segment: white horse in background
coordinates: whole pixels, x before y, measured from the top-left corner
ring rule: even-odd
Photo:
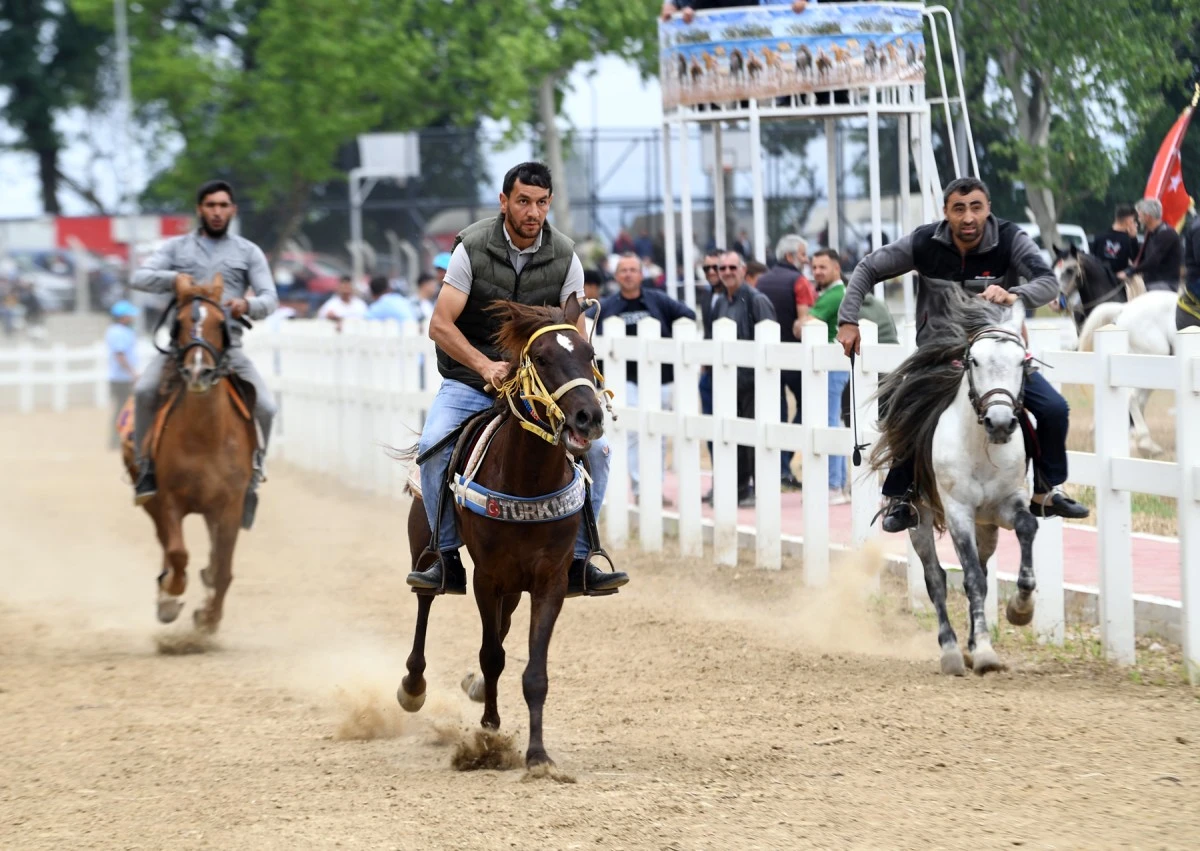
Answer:
[[[1175,313],[1178,294],[1169,291],[1153,290],[1140,295],[1127,303],[1107,302],[1097,305],[1089,315],[1080,330],[1078,347],[1080,351],[1091,351],[1096,330],[1111,324],[1128,332],[1130,353],[1170,356],[1174,354],[1176,333]],[[1135,389],[1130,398],[1130,414],[1133,420],[1132,433],[1139,450],[1152,455],[1162,454],[1163,450],[1152,437],[1144,415],[1145,407],[1152,391],[1148,389]]]

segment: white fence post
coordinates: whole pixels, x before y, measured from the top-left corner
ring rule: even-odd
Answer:
[[[782,553],[781,470],[779,446],[768,448],[768,429],[777,423],[779,416],[779,389],[781,385],[781,374],[778,368],[768,366],[769,354],[780,348],[780,325],[774,321],[761,321],[755,327],[755,403],[756,435],[755,458],[756,563],[759,568],[780,570]]]
[[[863,467],[854,467],[852,453],[848,461],[848,480],[851,484],[852,520],[852,540],[855,547],[861,549],[873,535],[872,521],[878,510],[881,495],[879,476],[868,469],[867,462],[868,449],[863,451]],[[873,434],[878,418],[878,402],[873,398],[878,386],[878,374],[869,369],[863,356],[858,356],[851,370],[851,379],[854,383],[851,404],[852,435],[857,431],[860,442],[869,444],[874,442]],[[863,319],[859,326],[863,351],[869,353],[870,349],[878,344],[878,329],[875,323]]]
[[[66,411],[68,407],[69,387],[68,362],[68,352],[64,343],[57,342],[52,345],[50,352],[51,357],[52,405],[53,411],[61,413]]]
[[[628,444],[629,425],[636,425],[637,412],[627,410],[618,414],[618,418],[610,427],[610,475],[604,508],[606,538],[610,546],[618,550],[627,546],[629,537],[629,491]],[[615,317],[610,317],[602,321],[602,338],[597,338],[597,343],[603,342],[605,354],[603,359],[607,383],[614,392],[614,406],[619,409],[627,406],[626,360],[623,355],[623,344],[627,330],[624,321]]]
[[[703,556],[703,547],[701,499],[701,461],[700,442],[689,427],[689,421],[694,421],[700,414],[699,388],[700,366],[695,358],[685,356],[685,349],[699,339],[699,330],[694,320],[680,319],[673,324],[673,336],[676,342],[676,352],[674,374],[677,427],[673,448],[678,484],[677,507],[679,515],[679,551],[682,558],[697,558]]]
[[[713,495],[714,559],[717,564],[735,566],[738,558],[737,523],[737,452],[736,433],[737,403],[737,366],[727,362],[723,343],[736,341],[736,324],[727,317],[714,321],[713,407],[714,429],[713,452]]]
[[[828,456],[816,450],[816,434],[818,429],[826,428],[828,420],[828,372],[815,369],[813,354],[816,347],[827,343],[827,325],[811,317],[804,325],[802,345],[804,349],[802,387],[802,422],[806,435],[802,474],[804,531],[803,544],[805,584],[818,587],[828,584],[830,559],[829,550],[829,485]]]
[[[1039,526],[1033,549],[1033,562],[1037,586],[1033,629],[1038,637],[1048,643],[1061,646],[1065,639],[1065,603],[1063,541],[1063,519],[1056,518],[1039,518]],[[1028,327],[1031,353],[1037,358],[1044,359],[1048,352],[1058,350],[1061,346],[1057,328],[1032,324]],[[1049,380],[1054,370],[1046,370],[1044,374]],[[1050,382],[1057,388],[1060,383]]]
[[[20,413],[33,413],[35,405],[35,383],[37,379],[34,362],[35,350],[27,344],[22,344],[17,348],[18,366],[17,370],[18,390],[18,409]]]
[[[1181,615],[1183,653],[1187,676],[1194,686],[1200,679],[1200,501],[1200,492],[1197,488],[1198,463],[1200,456],[1195,441],[1196,423],[1200,421],[1200,329],[1190,328],[1178,332],[1175,347],[1180,376],[1176,394],[1176,450],[1180,479],[1180,488],[1177,506],[1180,543]]]
[[[1094,399],[1095,447],[1098,463],[1096,489],[1099,566],[1099,616],[1102,641],[1106,657],[1120,664],[1131,664],[1136,661],[1135,646],[1130,493],[1113,488],[1113,459],[1129,457],[1128,425],[1130,389],[1111,385],[1111,355],[1128,353],[1128,332],[1106,327],[1095,334],[1095,353],[1100,366],[1096,371]]]
[[[91,346],[89,357],[90,371],[93,387],[93,403],[96,408],[104,408],[108,406],[109,390],[107,359],[107,348],[103,342],[97,342]],[[146,364],[142,363],[138,365],[144,370]]]
[[[664,470],[662,445],[664,436],[652,419],[661,411],[661,367],[651,342],[661,339],[661,323],[653,317],[644,317],[637,322],[637,337],[641,351],[638,363],[639,407],[639,432],[637,436],[639,443],[639,538],[642,550],[649,552],[661,552],[663,547],[663,511],[662,489]]]

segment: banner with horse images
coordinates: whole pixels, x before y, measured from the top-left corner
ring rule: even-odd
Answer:
[[[710,103],[766,98],[869,85],[897,85],[923,82],[925,57],[921,4],[838,4],[810,6],[798,15],[787,5],[751,7],[698,13],[690,25],[678,17],[659,25],[661,82],[664,109]]]

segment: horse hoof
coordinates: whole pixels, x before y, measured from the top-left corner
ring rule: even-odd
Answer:
[[[944,650],[941,659],[941,670],[943,674],[954,676],[965,676],[964,654],[959,651],[957,647],[951,647]]]
[[[1026,626],[1032,621],[1034,613],[1034,606],[1031,598],[1028,602],[1028,606],[1027,610],[1022,610],[1019,606],[1018,598],[1009,598],[1006,608],[1006,618],[1011,625],[1018,626]]]
[[[216,633],[220,621],[215,621],[209,614],[206,609],[196,609],[193,613],[193,619],[194,627],[199,631],[207,633]]]
[[[185,603],[182,597],[163,596],[158,600],[157,607],[157,616],[159,621],[164,624],[168,624],[175,621],[184,607]]]
[[[211,570],[211,566],[207,566],[201,570],[199,575],[205,588],[212,589],[215,587],[214,580]]]
[[[413,713],[417,712],[422,708],[426,698],[426,692],[416,695],[410,695],[404,689],[403,683],[397,688],[397,699],[400,705],[406,712]]]
[[[988,673],[1006,670],[1006,666],[1001,661],[998,656],[992,648],[988,647],[975,650],[973,669],[976,674],[982,676]]]
[[[973,669],[974,665],[974,660],[972,652],[968,650],[963,650],[961,653],[962,659],[964,664],[967,669]]]
[[[462,680],[460,684],[464,692],[472,702],[482,703],[485,702],[485,682],[483,677],[475,672],[470,672]]]

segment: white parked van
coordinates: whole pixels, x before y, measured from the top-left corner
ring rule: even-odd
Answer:
[[[1087,235],[1083,228],[1077,225],[1069,224],[1058,224],[1059,235],[1064,244],[1058,247],[1067,248],[1073,244],[1080,253],[1090,253],[1089,242]],[[1041,239],[1039,225],[1031,223],[1019,223],[1018,226],[1024,230],[1035,242],[1048,264],[1053,265],[1054,261],[1053,254],[1049,247],[1045,246]]]

